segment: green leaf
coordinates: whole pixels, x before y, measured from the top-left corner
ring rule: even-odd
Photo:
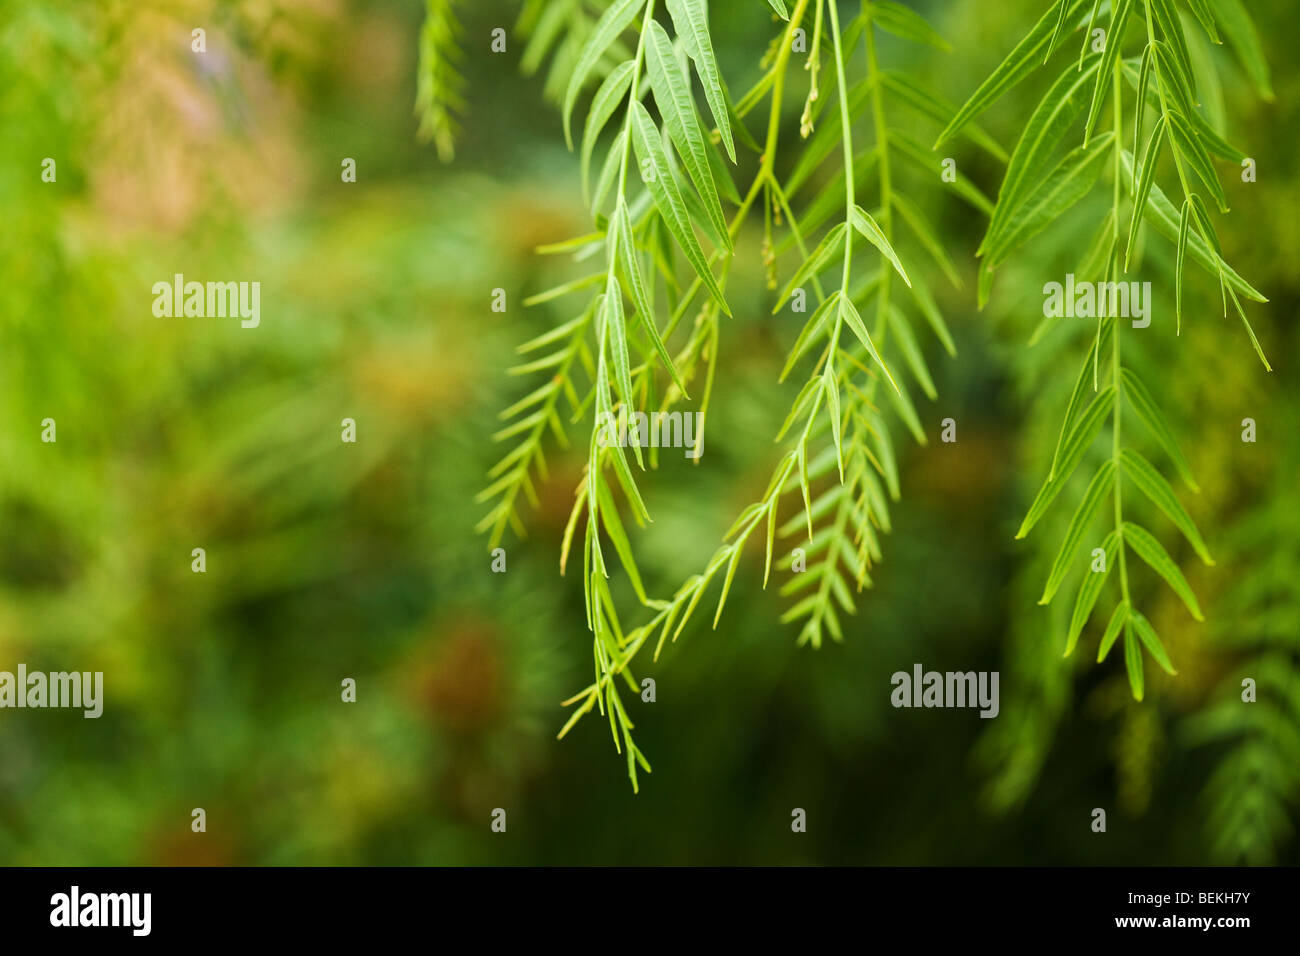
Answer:
[[[634,407],[632,402],[633,394],[631,383],[625,319],[622,302],[622,294],[615,275],[611,273],[608,277],[604,303],[604,317],[609,333],[609,345],[615,376],[616,389],[622,402],[627,406],[630,413]]]
[[[579,93],[585,81],[607,50],[632,23],[646,5],[646,0],[614,0],[597,22],[589,38],[579,54],[565,95],[563,107],[563,122],[567,146],[572,150],[571,129],[571,116]]]
[[[1184,202],[1181,212],[1177,243],[1175,277],[1176,275],[1176,334],[1181,334],[1181,308],[1183,277],[1191,207],[1191,201],[1189,197]]]
[[[652,345],[683,397],[690,400],[686,388],[657,328],[648,292],[636,255],[630,214],[620,195],[612,222],[616,238],[617,254],[629,287],[630,296]]]
[[[1126,273],[1135,251],[1138,231],[1142,220],[1141,210],[1145,208],[1154,178],[1156,164],[1168,125],[1168,117],[1162,117],[1156,124],[1147,145],[1144,157],[1135,186],[1135,197],[1124,267]]]
[[[840,250],[846,234],[846,223],[840,223],[830,230],[793,276],[779,297],[772,311],[774,314],[779,311],[795,290],[824,269],[834,254]]]
[[[729,115],[709,33],[706,0],[667,0],[667,8],[672,19],[676,33],[682,39],[688,54],[694,62],[708,103],[729,158],[735,164],[736,156],[729,121]]]
[[[1086,85],[1093,77],[1100,61],[1100,55],[1093,55],[1080,72],[1071,63],[1051,87],[1031,116],[1011,156],[988,228],[977,253],[983,252],[988,246],[991,238],[1001,230],[1011,211],[1020,207],[1041,183],[1054,150],[1082,111],[1086,101]]]
[[[1061,453],[1086,396],[1092,390],[1095,362],[1099,351],[1104,351],[1113,329],[1113,321],[1104,321],[1101,326],[1099,335],[1095,337],[1093,342],[1077,376],[1075,386],[1068,403],[1058,438],[1049,475],[1049,480],[1055,478],[1061,457]]]
[[[906,7],[888,0],[875,0],[864,8],[871,22],[896,36],[931,46],[946,52],[951,51],[951,46],[923,17]]]
[[[856,308],[848,297],[842,296],[839,301],[840,307],[840,315],[866,349],[871,358],[879,365],[896,392],[900,391],[900,387],[879,354]],[[913,410],[913,419],[915,414]]]
[[[688,82],[681,69],[666,31],[654,20],[648,26],[646,51],[648,71],[655,100],[667,131],[703,203],[704,211],[727,250],[731,250],[731,242],[710,168],[704,135],[700,127]]]
[[[1188,4],[1197,19],[1205,30],[1211,41],[1216,44],[1222,43],[1218,33],[1213,15],[1209,8],[1206,0],[1188,0]]]
[[[1154,47],[1149,43],[1144,50],[1141,61],[1136,89],[1138,94],[1135,108],[1134,131],[1134,151],[1136,154],[1143,125],[1144,115],[1147,104],[1150,72],[1154,58]]]
[[[1131,615],[1132,626],[1142,644],[1146,646],[1147,650],[1166,673],[1173,675],[1177,674],[1158,636],[1149,621],[1139,612],[1133,611]]]
[[[889,145],[896,148],[906,158],[910,160],[922,172],[931,176],[937,168],[941,168],[940,159],[931,149],[923,146],[909,134],[902,130],[891,130],[889,137]],[[959,170],[955,170],[952,182],[942,182],[943,187],[953,192],[968,203],[978,209],[986,216],[992,214],[993,204],[967,176]]]
[[[1195,596],[1179,568],[1155,537],[1138,525],[1125,521],[1123,525],[1123,538],[1141,558],[1167,582],[1171,588],[1184,602],[1194,618],[1199,622],[1204,620]]]
[[[1144,695],[1144,682],[1143,663],[1139,643],[1134,639],[1130,622],[1126,621],[1124,629],[1125,663],[1134,700],[1141,701]]]
[[[1115,608],[1100,641],[1097,659],[1097,663],[1102,663],[1128,620],[1130,612],[1130,603],[1123,599]]]
[[[1176,67],[1187,87],[1188,102],[1192,104],[1197,103],[1190,56],[1182,26],[1172,0],[1147,0],[1147,8],[1152,15],[1167,43]]]
[[[1059,15],[1049,9],[1030,32],[961,107],[935,142],[935,148],[954,136],[1004,94],[1020,82],[1038,67],[1040,55],[1051,41]],[[1073,20],[1081,11],[1086,0],[1072,0],[1065,16],[1067,20]]]
[[[635,62],[629,60],[619,65],[607,76],[594,97],[585,123],[581,149],[581,177],[584,200],[589,196],[589,174],[590,160],[598,136],[630,86]]]
[[[924,393],[932,401],[937,398],[937,392],[923,355],[912,330],[904,315],[891,303],[891,327],[895,334],[895,340],[899,351]]]
[[[1211,567],[1214,563],[1193,521],[1181,504],[1170,485],[1148,461],[1136,451],[1125,449],[1120,455],[1125,474],[1132,479],[1134,483],[1180,530],[1205,564]]]
[[[910,74],[890,70],[880,74],[881,88],[918,113],[940,124],[953,115],[956,107],[939,93]],[[1002,146],[980,127],[974,124],[970,124],[963,132],[973,143],[1002,163],[1006,163],[1008,157]]]
[[[1113,460],[1107,460],[1098,470],[1088,487],[1068,527],[1051,569],[1043,594],[1038,603],[1042,605],[1048,604],[1059,588],[1069,570],[1079,543],[1112,486],[1116,469]]]
[[[789,21],[789,14],[784,2],[784,0],[768,0],[768,2],[775,12],[784,20]]]
[[[1016,535],[1017,539],[1025,537],[1059,493],[1097,435],[1103,422],[1109,416],[1115,397],[1115,387],[1111,385],[1100,391],[1082,415],[1064,444],[1055,477],[1045,481]]]
[[[920,244],[932,258],[954,287],[960,289],[962,285],[961,277],[946,250],[921,210],[895,190],[892,194],[893,205],[910,228]]]
[[[1207,188],[1215,199],[1221,212],[1228,212],[1226,195],[1205,146],[1195,132],[1191,128],[1185,116],[1172,108],[1167,114],[1170,121],[1170,131],[1180,153]]]
[[[1105,554],[1104,571],[1092,571],[1090,566],[1088,573],[1083,576],[1078,590],[1067,637],[1066,657],[1071,653],[1089,617],[1114,562],[1119,544],[1119,536],[1113,529],[1103,541],[1101,546]]]
[[[1191,78],[1184,72],[1175,55],[1171,52],[1168,44],[1162,41],[1156,41],[1154,63],[1161,87],[1173,100],[1173,105],[1185,112],[1190,112],[1197,107],[1191,84]]]
[[[1251,300],[1259,302],[1268,302],[1267,298],[1238,274],[1223,260],[1219,251],[1196,235],[1189,236],[1188,251],[1192,258],[1212,276],[1219,276],[1220,272],[1226,282]],[[1180,216],[1158,184],[1153,184],[1148,202],[1144,211],[1145,217],[1158,231],[1172,241],[1176,241]],[[1133,157],[1125,150],[1121,156],[1126,177],[1132,177]],[[1193,193],[1194,211],[1197,198]]]
[[[841,440],[841,415],[839,387],[834,371],[833,363],[828,361],[825,365],[822,377],[822,385],[827,397],[828,411],[840,480],[841,485],[844,481],[843,454]]]
[[[1099,69],[1084,134],[1084,148],[1088,146],[1096,122],[1100,115],[1111,80],[1112,69],[1119,57],[1124,37],[1124,32],[1132,5],[1132,0],[1116,0],[1113,10]]]
[[[1129,405],[1173,463],[1189,488],[1195,492],[1199,492],[1199,487],[1192,475],[1190,467],[1158,406],[1146,388],[1133,372],[1127,368],[1121,368],[1121,378],[1123,394]]]
[[[1208,0],[1214,9],[1215,18],[1223,33],[1234,48],[1248,75],[1262,97],[1270,102],[1274,99],[1269,70],[1255,26],[1241,0]]]
[[[599,506],[599,517],[629,577],[630,582],[639,600],[643,603],[648,601],[634,558],[633,552],[627,537],[612,496],[606,483],[598,482]]]
[[[784,381],[825,324],[825,319],[831,309],[837,307],[840,294],[838,289],[830,293],[814,311],[807,321],[790,352],[778,381]]]
[[[889,260],[905,283],[910,287],[912,283],[891,244],[874,219],[859,206],[855,205],[850,212],[850,218],[854,229],[870,242]]]
[[[687,210],[663,149],[659,134],[647,110],[638,101],[632,104],[632,120],[633,144],[643,171],[643,179],[667,227],[704,285],[725,313],[730,316],[731,312],[713,275],[693,230]],[[645,165],[648,159],[650,168],[646,177]]]
[[[606,157],[591,200],[591,209],[594,216],[602,206],[618,176],[621,163],[620,162],[627,136],[627,129],[621,129],[615,138]]]
[[[1057,0],[1058,17],[1045,54],[1043,60],[1044,65],[1048,62],[1057,45],[1059,39],[1062,33],[1066,18],[1068,6],[1068,0]]]
[[[920,277],[913,281],[912,292],[918,308],[945,350],[950,356],[956,357],[955,344],[950,331],[928,288]]]
[[[1003,233],[990,239],[985,254],[987,268],[996,268],[1014,251],[1069,209],[1091,190],[1107,157],[1107,149],[1116,134],[1108,132],[1096,140],[1091,148],[1071,151],[1044,179],[1019,210],[1009,214]]]

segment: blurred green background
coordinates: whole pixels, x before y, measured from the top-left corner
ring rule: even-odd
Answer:
[[[1084,206],[1009,266],[982,314],[973,308],[978,216],[939,195],[928,202],[968,283],[944,300],[960,356],[932,358],[941,398],[922,412],[928,429],[955,416],[959,443],[907,449],[903,495],[876,579],[840,645],[798,650],[774,588],[763,592],[761,547],[743,563],[717,631],[701,616],[653,667],[658,702],[628,698],[653,770],[636,796],[598,715],[558,742],[563,700],[591,679],[580,584],[558,576],[558,547],[582,455],[557,454],[524,540],[507,535],[508,573],[493,575],[474,497],[502,450],[490,441],[498,412],[533,386],[505,375],[516,344],[569,317],[563,303],[524,310],[523,298],[575,273],[533,248],[587,231],[574,159],[538,77],[520,71],[515,2],[462,3],[465,130],[450,165],[415,137],[421,3],[354,0],[45,0],[0,11],[0,263],[0,669],[103,670],[107,704],[99,721],[72,711],[0,711],[0,864],[1182,863],[1300,861],[1292,829],[1300,786],[1300,537],[1296,310],[1300,287],[1295,155],[1300,140],[1287,4],[1254,4],[1274,72],[1275,102],[1263,104],[1224,54],[1230,133],[1259,163],[1257,184],[1228,183],[1234,211],[1220,226],[1228,260],[1273,300],[1251,317],[1277,371],[1265,374],[1236,323],[1219,317],[1215,285],[1198,274],[1187,293],[1201,304],[1172,336],[1171,282],[1157,283],[1157,321],[1133,354],[1160,394],[1204,490],[1189,505],[1219,563],[1190,569],[1208,621],[1197,626],[1165,590],[1143,592],[1181,675],[1151,673],[1146,703],[1134,704],[1118,661],[1061,660],[1060,613],[1035,604],[1061,524],[1032,546],[1012,534],[1042,475],[1085,344],[1069,329],[1028,350],[1044,279],[1068,272],[1098,215]],[[643,486],[654,522],[634,543],[651,592],[668,592],[705,562],[731,521],[764,485],[775,457],[771,437],[799,383],[774,384],[797,328],[773,316],[752,234],[739,244],[706,455],[699,468],[669,456]],[[1045,2],[917,2],[956,48],[908,65],[961,102],[1040,14]],[[889,675],[916,662],[942,670],[1000,670],[1002,715],[891,709]],[[260,280],[262,323],[153,317],[151,285],[172,277]],[[762,0],[713,0],[714,43],[733,90],[747,88],[776,27]],[[1040,75],[997,105],[983,123],[1008,145],[1044,87]],[[963,169],[995,195],[998,171],[963,153]],[[1236,701],[1241,676],[1260,680],[1260,704]],[[1148,270],[1168,269],[1173,250],[1149,242]],[[786,104],[792,140],[804,91],[800,77]],[[1108,808],[1108,834],[1090,832],[1092,807]],[[505,54],[487,51],[493,27],[510,33]],[[1245,416],[1260,423],[1257,445],[1239,441]],[[808,833],[790,832],[793,807],[808,810]],[[206,548],[207,574],[190,572],[192,548]],[[342,418],[357,420],[357,444],[340,442]],[[495,807],[508,810],[507,834],[488,828]],[[190,52],[192,28],[207,30],[207,53]],[[193,807],[207,810],[207,833],[190,832]],[[357,680],[357,703],[340,702],[340,681]],[[57,420],[57,443],[40,442],[42,419]],[[343,158],[356,159],[357,183],[339,181]],[[57,183],[40,181],[43,158],[57,160]],[[490,311],[492,289],[506,289],[508,311]]]

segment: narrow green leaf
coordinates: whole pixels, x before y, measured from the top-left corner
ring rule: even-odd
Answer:
[[[1141,701],[1144,696],[1144,683],[1143,662],[1138,641],[1134,638],[1130,622],[1126,621],[1124,628],[1124,640],[1126,669],[1134,700]]]
[[[616,235],[618,258],[629,286],[630,296],[652,345],[683,397],[689,400],[689,395],[676,367],[658,331],[647,288],[636,255],[630,214],[620,195],[612,224]]]
[[[1145,208],[1154,179],[1155,169],[1168,124],[1167,118],[1162,117],[1157,123],[1148,141],[1144,157],[1135,186],[1134,208],[1130,225],[1124,268],[1127,273],[1136,248],[1137,235],[1142,219],[1141,211]]]
[[[1211,567],[1214,563],[1193,521],[1179,501],[1171,486],[1147,460],[1136,451],[1127,448],[1120,454],[1125,473],[1134,483],[1180,530],[1205,564]]]
[[[951,333],[927,286],[920,277],[914,279],[911,291],[919,309],[946,352],[951,356],[956,356],[956,347]]]
[[[1190,256],[1212,276],[1217,276],[1221,273],[1226,282],[1251,300],[1259,302],[1268,302],[1267,298],[1222,260],[1221,253],[1199,236],[1189,236],[1188,249]],[[1153,184],[1144,215],[1160,233],[1172,241],[1176,241],[1180,215],[1158,184]],[[1126,149],[1121,156],[1125,177],[1131,177],[1133,173],[1133,159]],[[1193,194],[1193,210],[1198,212],[1196,200],[1200,198]]]
[[[850,217],[853,227],[888,259],[907,285],[911,287],[911,281],[906,271],[889,241],[874,219],[859,206],[855,205],[850,212]]]
[[[1188,103],[1193,104],[1197,103],[1191,60],[1181,22],[1172,0],[1147,0],[1147,6],[1158,26],[1167,44],[1175,65],[1187,87]]]
[[[625,317],[622,302],[622,293],[615,275],[611,272],[608,278],[604,301],[604,317],[609,333],[609,349],[615,375],[616,390],[621,400],[631,413],[634,408],[631,381]]]
[[[1208,0],[1214,9],[1215,20],[1235,50],[1253,84],[1265,100],[1272,101],[1274,97],[1269,69],[1256,28],[1241,0]]]
[[[1146,388],[1133,372],[1127,368],[1121,368],[1121,379],[1124,398],[1171,460],[1190,489],[1199,493],[1199,487],[1193,477],[1188,463],[1177,443],[1162,413]]]
[[[1205,620],[1195,596],[1179,568],[1156,538],[1140,526],[1126,521],[1123,525],[1123,538],[1142,559],[1166,581],[1174,592],[1182,599],[1197,622]]]
[[[1059,39],[1062,33],[1066,18],[1068,7],[1068,0],[1057,0],[1058,17],[1045,54],[1043,60],[1044,65],[1048,62],[1057,45]]]
[[[1141,642],[1163,670],[1170,675],[1177,674],[1167,654],[1166,650],[1148,619],[1139,612],[1133,611],[1131,615],[1133,629]]]
[[[1144,50],[1141,61],[1137,83],[1137,101],[1135,107],[1134,132],[1134,143],[1133,150],[1136,155],[1142,133],[1145,110],[1147,105],[1150,73],[1154,57],[1154,49],[1149,43]]]
[[[1091,139],[1091,135],[1102,110],[1109,87],[1113,67],[1120,54],[1128,17],[1132,7],[1132,0],[1116,0],[1114,5],[1094,91],[1092,102],[1085,127],[1083,143],[1086,149]]]
[[[789,21],[789,13],[783,0],[768,0],[768,2],[775,12],[784,20]]]
[[[830,261],[832,256],[840,251],[846,234],[846,223],[840,223],[830,230],[793,276],[777,300],[772,312],[778,312],[795,290],[824,269]]]
[[[827,315],[831,314],[831,309],[837,307],[840,293],[838,289],[831,292],[813,312],[790,351],[786,363],[778,380],[783,382],[823,328]]]
[[[632,104],[633,116],[632,128],[634,148],[642,167],[642,177],[666,225],[698,276],[725,314],[731,315],[730,309],[712,272],[696,237],[684,202],[665,155],[659,133],[644,106],[637,102]]]
[[[604,204],[606,198],[612,189],[619,173],[620,161],[628,131],[624,129],[619,131],[613,142],[602,166],[602,170],[591,198],[591,210],[594,216]]]
[[[871,358],[879,365],[896,392],[900,392],[900,387],[878,352],[857,310],[850,299],[842,296],[839,300],[840,310],[840,315],[866,349]]]
[[[620,64],[607,76],[594,97],[585,123],[581,147],[581,177],[584,200],[589,197],[589,173],[591,156],[600,132],[630,87],[635,62],[629,60]]]
[[[1228,212],[1227,198],[1206,148],[1188,122],[1184,115],[1172,109],[1167,114],[1170,121],[1170,131],[1180,153],[1208,189],[1218,205],[1221,212]]]
[[[655,100],[667,131],[703,203],[704,211],[727,250],[731,250],[731,242],[709,163],[704,134],[700,127],[688,81],[681,69],[666,31],[654,20],[648,26],[646,50],[648,71]]]
[[[822,385],[827,397],[828,411],[840,481],[842,485],[844,480],[843,453],[841,439],[841,415],[839,385],[833,370],[833,363],[828,361],[825,366],[822,378]]]
[[[1051,156],[1069,128],[1074,124],[1087,102],[1087,85],[1093,78],[1101,58],[1099,54],[1091,57],[1080,72],[1071,63],[1058,78],[1031,115],[1011,156],[987,231],[977,252],[983,252],[1002,229],[1010,213],[1024,203],[1047,175]]]
[[[1100,391],[1082,415],[1063,446],[1055,477],[1045,481],[1016,535],[1017,539],[1025,537],[1059,493],[1095,438],[1113,406],[1115,391],[1113,384]]]
[[[1059,14],[1049,10],[957,112],[935,142],[936,147],[949,140],[1005,93],[1020,82],[1038,67],[1040,56],[1051,40]],[[1065,16],[1067,20],[1073,20],[1081,11],[1086,0],[1072,0]]]
[[[612,496],[606,483],[600,481],[598,488],[600,501],[599,516],[627,574],[630,582],[639,600],[643,603],[648,601],[632,550]]]
[[[893,205],[910,228],[919,243],[931,257],[955,288],[961,289],[962,285],[961,277],[942,243],[938,238],[923,212],[914,204],[895,190],[892,194]]]
[[[1175,277],[1176,275],[1176,334],[1181,334],[1181,306],[1184,268],[1191,206],[1190,198],[1184,201],[1181,211],[1177,243]]]
[[[1092,189],[1107,158],[1107,150],[1115,134],[1108,132],[1095,140],[1091,148],[1072,151],[1046,177],[1019,209],[1009,214],[1003,234],[990,242],[985,254],[987,267],[994,268],[1003,262],[1014,251],[1069,209]]]
[[[729,115],[721,81],[709,33],[706,0],[667,0],[667,8],[673,22],[676,33],[682,39],[688,54],[694,62],[708,103],[729,158],[735,164],[736,158],[729,120]]]
[[[1094,571],[1089,568],[1089,572],[1083,576],[1078,589],[1067,637],[1066,657],[1070,654],[1075,646],[1084,626],[1087,622],[1116,557],[1119,544],[1119,535],[1112,529],[1103,541],[1101,546],[1104,552],[1104,571]]]
[[[893,35],[937,48],[946,52],[951,51],[951,46],[924,18],[907,7],[889,0],[875,0],[864,8],[872,23]]]
[[[1209,8],[1206,0],[1188,0],[1188,4],[1195,16],[1205,30],[1211,41],[1216,44],[1221,44],[1222,42],[1217,30],[1213,14]]]
[[[1116,468],[1113,460],[1108,460],[1100,467],[1086,490],[1078,508],[1072,518],[1052,566],[1043,594],[1038,603],[1042,605],[1049,604],[1069,570],[1080,542],[1112,486]]]
[[[1097,659],[1097,663],[1102,663],[1128,620],[1130,612],[1130,606],[1128,601],[1122,600],[1115,608],[1100,641]]]
[[[632,23],[646,5],[646,0],[615,0],[601,16],[577,58],[566,92],[563,105],[563,122],[567,146],[572,150],[571,127],[571,117],[579,92],[590,74],[607,50]]]
[[[933,401],[937,398],[937,392],[923,355],[908,321],[899,309],[891,304],[891,328],[895,335],[895,339],[898,349],[921,388],[928,398]]]
[[[1076,378],[1075,386],[1068,403],[1058,438],[1049,475],[1049,481],[1055,478],[1065,442],[1073,427],[1076,418],[1087,394],[1092,390],[1094,365],[1099,350],[1104,351],[1113,328],[1113,320],[1102,324],[1100,333],[1094,340]]]

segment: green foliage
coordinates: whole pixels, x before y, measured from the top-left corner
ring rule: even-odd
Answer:
[[[1225,317],[1229,293],[1261,361],[1269,367],[1237,297],[1237,288],[1256,302],[1266,300],[1227,266],[1203,200],[1191,187],[1191,173],[1226,213],[1227,201],[1207,145],[1223,141],[1196,107],[1194,78],[1183,26],[1170,0],[1120,0],[1112,7],[1103,51],[1088,53],[1095,3],[1078,62],[1068,62],[1030,117],[1012,156],[981,248],[980,306],[987,301],[994,271],[1031,237],[1063,217],[1090,192],[1107,164],[1111,171],[1111,205],[1098,240],[1079,273],[1082,280],[1117,283],[1134,263],[1143,218],[1162,220],[1168,235],[1172,208],[1155,182],[1162,150],[1167,146],[1184,198],[1177,231],[1177,307],[1180,329],[1182,270],[1192,228],[1200,241],[1198,262],[1213,268],[1224,291]],[[1085,491],[1054,560],[1040,603],[1049,603],[1071,569],[1080,566],[1080,551],[1108,494],[1113,500],[1112,527],[1100,549],[1105,565],[1086,557],[1065,650],[1068,657],[1098,599],[1112,560],[1118,559],[1119,600],[1103,635],[1099,661],[1121,633],[1133,698],[1144,696],[1142,648],[1168,673],[1175,672],[1157,632],[1132,603],[1127,551],[1136,554],[1178,595],[1196,621],[1203,620],[1199,603],[1177,563],[1147,529],[1124,517],[1123,485],[1130,483],[1179,529],[1207,565],[1213,563],[1199,532],[1167,481],[1138,451],[1123,447],[1122,410],[1130,407],[1176,464],[1193,490],[1196,486],[1157,404],[1136,373],[1121,363],[1122,321],[1098,311],[1096,330],[1065,414],[1051,467],[1016,536],[1025,537],[1068,483],[1093,446],[1105,421],[1111,421],[1111,450]],[[939,140],[952,136],[1040,66],[1049,63],[1060,38],[1084,25],[1079,0],[1059,0],[961,109]],[[1124,148],[1124,79],[1136,70],[1133,141],[1147,140],[1140,164]],[[1137,63],[1122,56],[1132,19],[1145,22],[1145,40]],[[1053,166],[1051,160],[1083,114],[1088,101],[1080,148],[1071,149]],[[1096,134],[1108,97],[1112,102],[1111,131]],[[1126,246],[1120,247],[1124,196],[1130,197]],[[1143,130],[1146,109],[1154,115],[1149,136]]]
[[[769,577],[778,536],[800,550],[808,568],[792,572],[781,593],[795,601],[781,619],[801,622],[799,642],[818,647],[825,636],[843,639],[840,615],[856,611],[853,592],[871,584],[870,567],[882,557],[879,535],[890,529],[889,500],[901,494],[891,419],[926,442],[910,389],[936,397],[934,383],[906,310],[914,309],[951,353],[953,340],[921,274],[896,250],[895,212],[947,280],[961,282],[925,213],[898,189],[894,163],[910,163],[933,177],[934,164],[904,131],[895,135],[885,107],[891,101],[933,123],[945,115],[942,100],[911,77],[881,70],[876,53],[876,31],[941,48],[947,46],[921,17],[894,3],[867,3],[842,31],[837,5],[819,0],[776,9],[784,21],[759,78],[733,105],[716,64],[703,1],[671,0],[666,6],[677,40],[656,20],[654,0],[606,5],[575,59],[552,68],[566,77],[562,111],[566,134],[581,91],[591,77],[603,75],[585,120],[579,149],[584,178],[602,127],[622,115],[621,129],[606,153],[593,198],[594,232],[553,248],[583,259],[605,252],[604,292],[586,307],[597,322],[565,324],[579,343],[590,330],[596,341],[585,364],[587,397],[573,402],[574,419],[595,412],[585,477],[577,490],[560,560],[565,568],[581,523],[587,621],[593,633],[595,676],[591,685],[567,702],[576,707],[560,736],[594,708],[608,714],[616,748],[625,751],[632,785],[647,764],[632,739],[617,682],[637,689],[631,666],[645,643],[658,634],[654,655],[682,632],[715,579],[722,581],[712,623],[719,621],[746,545],[760,532],[765,538],[764,585]],[[725,292],[736,236],[761,202],[764,252],[772,289],[779,256],[798,257],[772,312],[780,315],[795,293],[816,302],[788,354],[782,379],[813,357],[813,365],[775,436],[783,448],[763,495],[742,511],[702,571],[689,577],[668,600],[647,598],[607,475],[611,470],[638,524],[650,519],[623,448],[598,441],[600,423],[620,409],[664,413],[689,401],[688,383],[704,375],[700,412],[705,417],[714,384],[722,317],[731,315]],[[528,437],[493,472],[513,469],[481,496],[497,502],[482,524],[495,547],[507,524],[518,524],[514,487],[532,490],[527,462],[538,459],[543,424],[559,422],[536,411],[516,424]],[[788,159],[781,148],[782,106],[797,33],[812,20],[809,87],[800,133],[805,147]],[[639,600],[651,613],[649,620],[625,633],[609,581],[600,528],[604,528]],[[726,162],[738,161],[736,142],[758,155],[744,198],[733,186]],[[771,107],[761,148],[746,127],[746,117],[767,99]],[[559,357],[533,370],[554,374],[554,390],[573,390],[568,363]],[[698,309],[688,338],[673,354],[667,347],[690,308]],[[874,142],[868,152],[854,152],[855,125],[869,121]],[[885,268],[855,270],[864,243],[881,256]],[[704,123],[686,72],[690,64],[714,124]],[[579,279],[533,298],[537,301],[589,288]],[[865,50],[866,75],[850,85],[852,55]],[[819,87],[823,59],[834,65],[834,90]],[[835,117],[813,131],[831,95],[839,102]],[[778,515],[787,497],[803,509],[782,523]],[[870,211],[857,198],[870,187],[880,202]],[[638,325],[628,326],[621,300],[626,293]],[[986,201],[965,181],[965,198]],[[794,168],[782,181],[777,159]],[[643,465],[640,446],[631,442],[638,467]],[[999,151],[979,130],[975,140]],[[792,569],[794,552],[777,566]]]

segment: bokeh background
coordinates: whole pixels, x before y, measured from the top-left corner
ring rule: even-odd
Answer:
[[[1168,592],[1149,586],[1145,605],[1181,671],[1176,679],[1148,671],[1148,700],[1132,702],[1120,662],[1089,663],[1096,635],[1062,661],[1064,599],[1048,611],[1035,603],[1061,524],[1029,544],[1012,535],[1040,480],[1084,345],[1068,328],[1029,350],[1043,276],[1068,272],[1099,213],[1086,206],[1011,264],[983,313],[973,308],[978,217],[939,193],[926,201],[968,283],[944,298],[960,357],[931,357],[941,397],[921,411],[932,436],[944,416],[958,419],[959,443],[909,449],[886,557],[842,644],[799,650],[774,589],[761,590],[761,546],[742,565],[718,629],[703,614],[653,667],[658,701],[629,700],[653,770],[635,796],[599,716],[558,742],[563,700],[590,680],[590,648],[578,581],[558,576],[558,547],[582,458],[558,453],[523,540],[507,535],[508,573],[493,574],[474,496],[502,449],[491,442],[497,413],[532,386],[505,375],[517,344],[570,316],[560,303],[525,310],[523,298],[575,272],[533,248],[586,231],[576,165],[540,76],[521,65],[515,2],[463,2],[464,130],[449,164],[417,136],[418,41],[425,9],[417,0],[46,0],[0,6],[0,263],[0,669],[103,670],[108,700],[99,721],[68,711],[0,711],[0,864],[1194,863],[1300,861],[1292,827],[1300,794],[1300,537],[1296,310],[1300,283],[1295,154],[1300,144],[1289,5],[1252,3],[1274,71],[1275,101],[1263,103],[1226,53],[1224,99],[1232,137],[1259,161],[1257,184],[1228,183],[1234,213],[1220,227],[1229,260],[1273,300],[1251,316],[1277,371],[1263,372],[1236,322],[1217,315],[1215,285],[1198,274],[1180,339],[1172,335],[1172,282],[1157,282],[1156,322],[1132,352],[1159,392],[1204,490],[1189,505],[1219,563],[1213,570],[1186,563],[1208,616],[1197,626]],[[771,311],[754,236],[745,234],[730,285],[736,318],[725,326],[706,457],[698,468],[670,456],[642,486],[655,521],[635,542],[649,590],[668,593],[701,565],[771,472],[773,429],[799,386],[775,381],[796,330]],[[955,101],[963,100],[1045,7],[1044,2],[917,2],[956,48],[908,63]],[[1001,715],[891,709],[889,675],[918,661],[928,668],[1001,671]],[[261,328],[218,319],[155,319],[150,286],[176,274],[262,282]],[[714,41],[733,90],[747,87],[776,28],[762,0],[713,0]],[[1044,86],[1038,76],[983,119],[1007,145]],[[994,194],[997,170],[963,152],[963,169]],[[1168,270],[1171,250],[1151,242],[1145,270]],[[1242,676],[1260,681],[1259,704],[1238,702]],[[1108,808],[1108,834],[1090,832],[1092,807]],[[1259,443],[1240,442],[1243,417],[1258,421]],[[808,833],[790,832],[793,807],[808,810]],[[494,27],[510,35],[505,54],[488,52]],[[190,572],[193,547],[207,549],[207,574]],[[357,444],[339,441],[343,417],[357,420]],[[508,809],[507,834],[488,829],[495,807]],[[57,420],[57,444],[39,441],[42,419]],[[804,91],[786,97],[792,137]],[[207,810],[207,833],[190,832],[193,807]],[[206,29],[207,53],[190,52],[192,28]],[[356,159],[357,183],[340,182],[342,158]],[[42,158],[57,160],[57,183],[40,181]],[[358,702],[339,701],[345,677],[358,681]],[[506,289],[507,312],[490,311],[491,289]]]

